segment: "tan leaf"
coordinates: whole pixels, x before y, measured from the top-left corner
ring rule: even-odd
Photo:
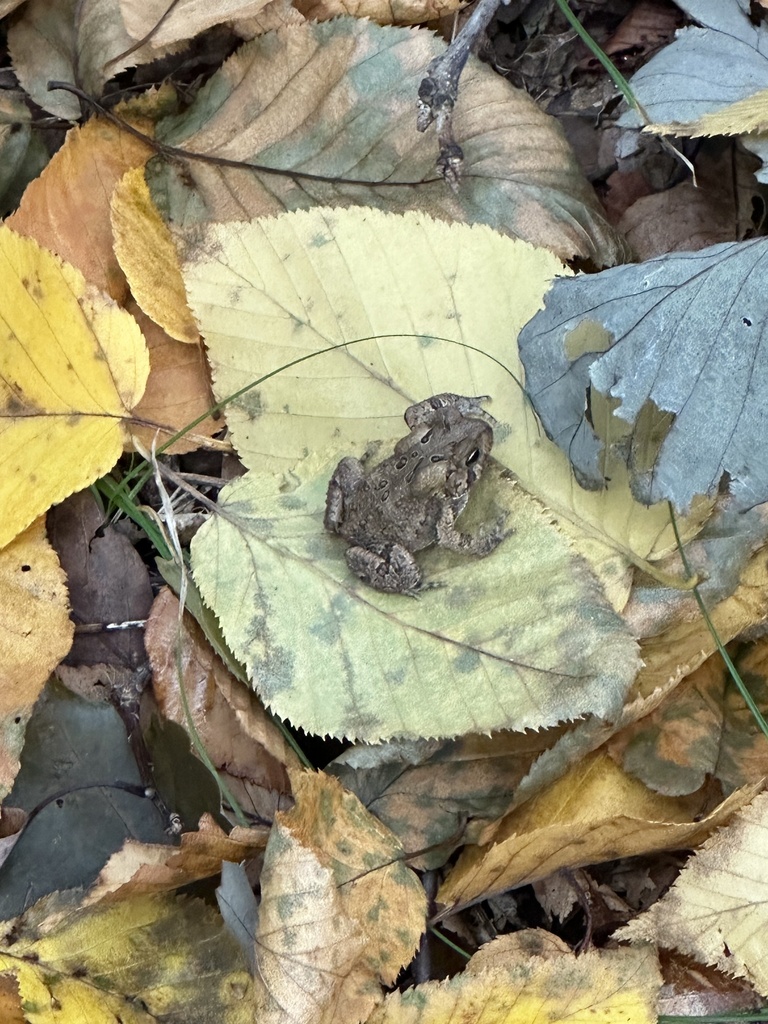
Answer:
[[[152,151],[149,146],[105,121],[95,118],[68,133],[63,146],[53,157],[40,176],[31,183],[25,192],[18,210],[6,220],[6,224],[20,234],[35,238],[39,243],[79,268],[86,280],[122,304],[127,296],[127,283],[113,251],[113,240],[109,214],[112,190],[129,167],[142,166]]]
[[[438,901],[454,907],[540,879],[564,867],[575,867],[627,856],[695,845],[721,825],[761,787],[750,786],[736,792],[700,821],[695,820],[701,805],[698,798],[687,800],[663,797],[650,791],[637,780],[622,772],[604,752],[588,757],[548,789],[483,833],[484,846],[466,848],[437,894]]]
[[[182,633],[178,635],[178,600],[169,590],[163,590],[154,603],[145,634],[147,650],[153,670],[153,688],[161,713],[188,731],[189,727],[179,693],[175,651],[180,642],[184,684],[192,719],[205,749],[243,809],[270,821],[290,792],[286,766],[297,767],[296,757],[253,693],[243,684],[232,677],[207,643],[200,628],[188,614],[184,615]]]
[[[210,386],[210,370],[201,342],[191,345],[176,341],[146,315],[133,301],[129,300],[125,306],[138,323],[147,344],[150,362],[150,372],[144,394],[134,411],[135,420],[151,425],[134,427],[132,437],[139,440],[148,451],[156,439],[158,427],[163,429],[158,444],[167,441],[169,435],[177,432],[202,416],[215,402]],[[222,428],[222,420],[207,416],[165,452],[177,454],[197,449]]]
[[[296,5],[302,14],[309,20],[323,21],[341,15],[349,15],[359,18],[368,18],[381,24],[393,24],[404,25],[431,22],[461,9],[462,5],[461,0],[397,0],[393,3],[386,0],[298,0]]]
[[[83,901],[82,907],[92,906],[106,899],[121,899],[170,891],[204,878],[212,877],[220,872],[222,861],[240,862],[253,857],[266,846],[268,832],[266,828],[236,828],[227,836],[208,814],[201,818],[198,831],[182,834],[180,847],[156,844],[147,844],[128,839],[122,848],[111,856]]]
[[[127,30],[134,40],[142,40],[148,36],[147,43],[154,48],[161,48],[172,43],[188,40],[213,26],[239,19],[255,17],[268,5],[269,0],[181,0],[173,5],[167,0],[119,0],[120,11]]]
[[[452,124],[466,156],[466,177],[457,196],[434,173],[437,145],[431,133],[419,134],[415,126],[415,99],[426,65],[445,48],[432,32],[376,25],[366,20],[345,17],[287,28],[244,44],[203,88],[188,111],[158,124],[158,138],[170,145],[215,157],[320,175],[320,181],[193,161],[168,163],[153,168],[147,180],[154,198],[173,223],[183,229],[205,221],[243,220],[316,205],[373,206],[393,212],[417,209],[443,219],[486,223],[510,235],[547,247],[565,259],[579,253],[602,265],[624,258],[625,244],[610,228],[556,123],[527,96],[471,57],[462,77],[462,88]]]
[[[119,0],[29,0],[8,30],[8,46],[12,56],[15,71],[22,85],[39,106],[63,118],[79,120],[81,116],[80,100],[70,93],[60,90],[48,91],[50,79],[75,84],[91,95],[100,96],[107,81],[125,69],[156,59],[162,52],[147,46],[133,49],[134,42],[125,30],[119,7]]]

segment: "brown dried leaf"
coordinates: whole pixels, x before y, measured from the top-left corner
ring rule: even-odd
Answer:
[[[83,902],[82,906],[90,906],[105,900],[125,899],[139,895],[155,894],[176,889],[200,879],[214,876],[220,872],[222,860],[237,863],[253,857],[266,846],[268,832],[266,828],[237,828],[227,836],[207,813],[201,818],[198,831],[182,834],[180,847],[143,843],[130,839],[109,859]]]
[[[184,682],[190,711],[199,736],[210,757],[243,809],[265,820],[272,820],[276,811],[283,806],[290,791],[286,767],[297,767],[296,757],[253,693],[231,676],[206,642],[200,627],[185,613],[180,640]],[[178,601],[170,591],[164,589],[155,601],[146,628],[146,645],[153,671],[153,688],[161,713],[187,730],[187,719],[179,696],[175,655],[177,643]]]

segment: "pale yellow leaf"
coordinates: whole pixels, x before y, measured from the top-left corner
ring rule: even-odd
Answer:
[[[375,991],[363,991],[369,976],[361,961],[366,945],[366,937],[358,921],[344,912],[341,895],[332,871],[278,819],[274,824],[268,843],[260,882],[261,900],[255,946],[257,967],[255,1008],[258,1024],[284,1024],[286,1009],[290,1008],[291,1024],[326,1024],[334,1020],[334,1006],[341,1000],[348,1019],[365,1019],[375,1001]]]
[[[761,794],[739,813],[729,826],[710,838],[687,864],[672,889],[655,905],[616,934],[623,939],[652,943],[665,948],[673,948],[736,977],[745,978],[763,997],[768,994],[768,794]]]
[[[695,121],[685,123],[679,122],[649,124],[643,128],[644,132],[664,135],[672,135],[686,137],[717,136],[727,136],[747,134],[764,134],[768,128],[768,90],[764,89],[728,105],[704,114]]]
[[[528,945],[518,936],[507,935],[497,939],[475,955],[466,971],[444,982],[431,982],[391,994],[369,1018],[367,1024],[539,1024],[543,1021],[556,1024],[652,1024],[657,1020],[655,1009],[661,978],[656,958],[650,950],[591,950],[578,956],[564,953],[535,937]]]

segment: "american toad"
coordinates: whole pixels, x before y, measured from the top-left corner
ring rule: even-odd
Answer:
[[[404,419],[411,432],[396,444],[393,454],[367,473],[359,459],[347,456],[337,465],[328,488],[324,522],[326,529],[343,537],[351,544],[345,555],[351,571],[376,590],[413,595],[423,587],[422,574],[413,553],[435,544],[452,550],[485,557],[498,545],[504,535],[500,522],[492,531],[475,536],[459,532],[454,523],[467,504],[469,492],[480,476],[493,443],[492,417],[481,408],[482,396],[471,398],[444,392],[407,408]]]

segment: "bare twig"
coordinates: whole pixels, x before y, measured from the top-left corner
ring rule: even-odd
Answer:
[[[458,95],[459,80],[471,50],[486,29],[498,7],[500,0],[479,0],[472,14],[462,29],[444,53],[430,62],[425,77],[420,84],[417,123],[418,131],[423,132],[435,121],[440,151],[436,166],[440,174],[453,190],[457,192],[464,152],[453,136],[452,115]]]

